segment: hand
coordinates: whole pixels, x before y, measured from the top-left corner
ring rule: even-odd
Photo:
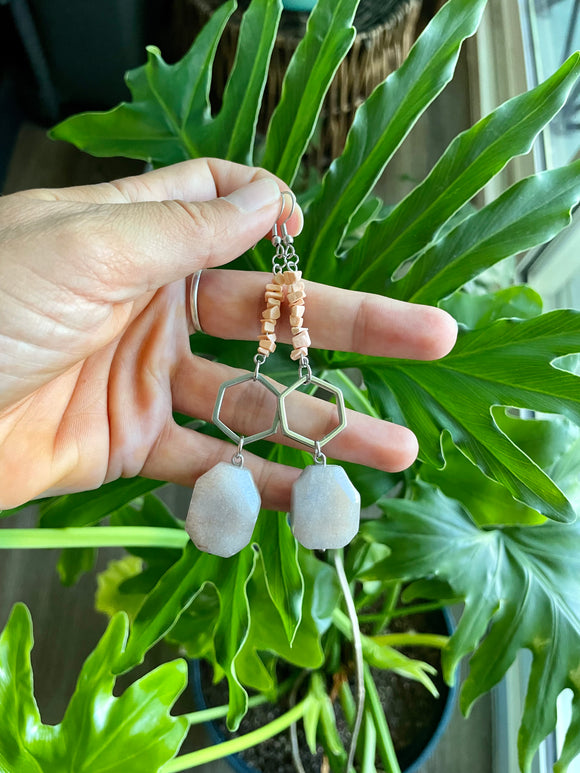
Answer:
[[[222,265],[236,258],[269,232],[280,211],[280,192],[286,185],[263,170],[211,159],[200,159],[107,184],[55,190],[32,190],[0,198],[0,509],[12,508],[33,498],[90,489],[117,478],[141,475],[192,486],[195,479],[219,461],[232,458],[233,445],[176,425],[172,417],[173,410],[210,421],[218,385],[236,373],[231,368],[191,355],[186,278],[197,269]],[[457,325],[441,310],[308,283],[308,326],[315,347],[394,357],[433,359],[445,355],[454,345]],[[255,340],[267,274],[212,270],[201,274],[198,309],[204,332],[223,338]],[[418,449],[415,437],[408,429],[358,414],[349,414],[347,429],[324,448],[328,455],[390,471],[402,470],[414,461]],[[291,486],[300,471],[267,461],[244,451],[245,463],[252,471],[266,507],[288,510]],[[303,223],[298,207],[286,226],[296,236]],[[298,394],[294,403],[298,413],[313,400]],[[323,406],[311,423],[323,426],[325,418]],[[280,338],[288,341],[290,332],[282,327]],[[252,404],[244,412],[251,424]]]

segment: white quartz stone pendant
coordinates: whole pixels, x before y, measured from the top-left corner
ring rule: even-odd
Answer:
[[[222,557],[230,557],[240,551],[250,542],[260,509],[261,499],[250,471],[239,466],[221,461],[196,481],[185,525],[185,529],[196,546],[201,550]]]
[[[295,537],[305,548],[322,550],[341,548],[348,544],[358,532],[360,519],[360,495],[347,476],[343,468],[337,465],[315,464],[305,468],[293,486],[290,524]]]

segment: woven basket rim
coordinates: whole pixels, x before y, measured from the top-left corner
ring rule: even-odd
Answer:
[[[357,10],[353,24],[357,31],[357,36],[363,39],[375,35],[377,31],[386,31],[392,28],[396,28],[408,15],[413,8],[421,4],[421,0],[392,0],[390,5],[383,0],[362,0]],[[304,35],[310,14],[306,12],[294,11],[283,11],[277,35],[289,39],[300,40]],[[206,13],[210,13],[222,4],[222,0],[189,0],[193,5],[201,6]],[[240,21],[243,13],[248,7],[250,0],[238,0],[238,7],[229,21],[235,23]]]

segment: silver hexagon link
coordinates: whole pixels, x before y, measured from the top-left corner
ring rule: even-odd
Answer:
[[[248,373],[225,382],[221,384],[217,395],[212,418],[214,424],[220,428],[230,439],[239,444],[242,439],[244,447],[250,443],[264,438],[276,432],[279,424],[279,412],[277,409],[272,427],[266,430],[247,436],[242,437],[226,425],[220,418],[220,413],[226,390],[230,387],[249,381],[254,381],[258,382],[264,386],[278,398],[280,394],[274,385],[270,382],[260,373]]]
[[[279,412],[281,428],[282,433],[287,437],[297,441],[315,450],[318,450],[346,428],[347,424],[344,400],[341,390],[330,383],[314,376],[305,375],[279,395]],[[338,413],[338,425],[320,440],[311,439],[295,431],[290,428],[287,416],[285,402],[286,398],[293,392],[305,384],[314,384],[328,391],[336,396],[336,405]]]

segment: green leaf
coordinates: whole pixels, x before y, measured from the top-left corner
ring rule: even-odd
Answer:
[[[375,504],[379,499],[396,486],[401,479],[401,476],[374,469],[363,465],[347,462],[337,460],[336,463],[342,466],[348,477],[360,495],[361,499],[361,507],[365,508]]]
[[[132,623],[144,599],[144,593],[130,593],[124,592],[122,586],[127,580],[138,576],[142,571],[143,563],[141,559],[135,556],[129,555],[121,559],[109,562],[106,569],[97,575],[97,590],[95,596],[95,609],[110,617],[121,611],[125,612]]]
[[[132,95],[132,103],[122,103],[111,111],[84,113],[68,118],[53,128],[49,135],[54,139],[65,140],[96,156],[123,156],[151,162],[158,167],[205,154],[203,145],[195,135],[211,122],[209,111],[209,88],[212,65],[218,43],[226,23],[235,8],[235,0],[231,0],[216,10],[183,59],[174,65],[166,65],[157,47],[147,46],[148,62],[126,74],[126,83]]]
[[[487,268],[505,258],[549,240],[559,233],[571,221],[571,211],[580,199],[580,160],[567,166],[535,175],[518,182],[485,207],[463,221],[443,238],[429,247],[415,262],[403,278],[388,287],[391,296],[420,303],[434,303],[453,292]]]
[[[324,634],[330,627],[334,610],[342,596],[339,582],[335,571],[332,567],[316,558],[313,553],[299,546],[299,561],[305,580],[305,593],[309,594],[305,605],[319,633]]]
[[[382,640],[389,637],[379,636],[367,636],[361,632],[360,636],[364,661],[369,665],[384,670],[391,670],[407,678],[420,682],[433,696],[438,697],[438,692],[429,675],[436,673],[436,669],[432,666],[419,660],[408,657]],[[333,621],[338,630],[350,641],[352,641],[352,624],[345,614],[339,610],[335,610]]]
[[[236,672],[235,659],[247,636],[250,614],[246,591],[246,586],[255,569],[257,553],[249,546],[230,559],[224,559],[198,551],[191,543],[184,552],[182,558],[165,573],[145,600],[135,619],[126,650],[114,665],[115,673],[123,673],[142,661],[146,652],[158,641],[171,630],[184,611],[189,607],[207,584],[213,585],[218,593],[220,601],[220,614],[214,633],[215,658],[227,677],[230,693],[228,728],[236,729],[247,709],[247,695],[240,683]]]
[[[309,694],[318,704],[320,709],[319,716],[319,732],[321,732],[323,742],[326,753],[330,756],[338,758],[344,767],[346,760],[346,753],[339,734],[336,722],[336,717],[332,701],[327,691],[322,674],[317,671],[310,676]]]
[[[153,547],[131,547],[127,548],[128,552],[146,562],[146,568],[138,574],[126,578],[122,583],[120,590],[123,594],[142,597],[150,592],[165,572],[180,559],[182,553],[180,549]],[[141,526],[178,529],[183,531],[183,521],[177,520],[163,502],[154,495],[147,495],[114,512],[110,520],[112,526],[126,527]]]
[[[548,415],[541,418],[522,418],[497,408],[493,414],[500,429],[529,456],[546,471],[562,490],[578,512],[580,508],[580,477],[578,473],[580,469],[580,427],[559,416]]]
[[[6,773],[43,773],[47,771],[73,770],[77,773],[157,773],[160,767],[175,756],[188,730],[186,718],[170,716],[170,711],[187,682],[186,664],[180,660],[167,663],[134,682],[119,698],[112,695],[115,680],[110,667],[122,650],[127,634],[127,618],[122,614],[114,618],[94,651],[85,662],[62,723],[55,726],[43,725],[34,697],[30,653],[32,646],[32,624],[28,610],[23,604],[16,604],[0,639],[0,709],[4,718],[0,729],[0,770]]]
[[[449,682],[460,658],[472,652],[469,676],[462,688],[461,706],[467,712],[475,700],[499,681],[513,662],[520,649],[529,648],[533,658],[519,740],[520,765],[525,773],[531,769],[531,761],[540,743],[554,728],[556,719],[556,701],[560,692],[567,687],[573,691],[576,713],[580,699],[580,595],[577,588],[580,571],[580,521],[570,526],[548,522],[538,526],[480,530],[460,505],[426,484],[417,484],[412,500],[382,500],[387,518],[362,526],[370,538],[386,543],[391,549],[391,555],[373,570],[372,578],[407,581],[433,575],[449,583],[455,594],[465,599],[465,608],[456,630],[443,654],[444,673]],[[578,748],[578,739],[569,736],[565,756]]]
[[[69,587],[75,585],[83,574],[92,570],[95,564],[97,556],[97,550],[94,548],[69,548],[61,551],[57,565],[57,569],[62,585]]]
[[[445,495],[461,502],[478,525],[529,525],[543,523],[546,519],[535,510],[514,499],[506,488],[483,474],[480,469],[469,461],[453,444],[448,434],[444,433],[442,448],[445,459],[445,466],[441,471],[428,464],[422,465],[419,470],[420,479],[440,488]]]
[[[76,527],[93,525],[138,498],[152,491],[167,485],[165,482],[140,478],[132,479],[121,479],[101,486],[98,490],[60,496],[45,500],[40,506],[40,526],[46,528]]]
[[[248,585],[248,601],[251,614],[248,635],[236,660],[236,669],[241,682],[246,686],[267,694],[272,692],[276,686],[269,655],[274,655],[300,668],[311,669],[320,668],[324,661],[324,653],[321,644],[321,636],[317,623],[310,613],[315,587],[315,582],[309,583],[304,596],[304,603],[300,622],[290,643],[281,619],[273,605],[267,589],[263,567],[259,563]]]
[[[111,526],[129,527],[138,526],[169,528],[184,530],[183,522],[176,519],[168,508],[159,498],[152,494],[148,494],[124,507],[117,510],[111,515]],[[159,576],[181,557],[182,551],[178,549],[153,547],[154,548],[129,547],[128,552],[143,559],[150,567],[158,570]]]
[[[340,269],[347,287],[355,279],[355,288],[375,291],[379,288],[385,288],[396,269],[437,237],[438,232],[453,215],[464,207],[477,192],[502,169],[511,158],[528,152],[538,134],[562,107],[580,72],[580,55],[576,53],[552,76],[534,89],[510,100],[454,139],[425,180],[394,208],[385,220],[372,224]]]
[[[519,285],[502,289],[495,292],[481,294],[469,293],[462,290],[456,292],[439,303],[439,307],[451,314],[458,323],[470,329],[486,327],[497,320],[510,318],[529,319],[538,316],[542,313],[542,301],[539,295],[530,287],[523,285]]]
[[[26,502],[16,507],[5,510],[0,510],[0,519],[10,517],[16,515],[25,508],[29,507],[32,505],[40,505],[49,500],[49,498],[45,498],[27,502]]]
[[[167,641],[181,647],[187,656],[192,659],[207,658],[213,666],[215,674],[222,674],[223,670],[216,660],[214,641],[215,631],[220,618],[220,597],[215,587],[207,584],[199,593],[188,608],[179,618],[173,627],[165,637]]]
[[[502,432],[490,408],[497,405],[562,414],[576,424],[580,424],[580,382],[576,376],[552,366],[555,358],[580,350],[580,313],[561,309],[527,321],[501,320],[484,329],[461,333],[453,353],[436,362],[423,362],[384,360],[382,366],[369,358],[354,358],[344,355],[349,365],[363,365],[364,381],[378,406],[384,404],[384,412],[400,419],[415,431],[419,440],[421,459],[437,468],[443,466],[440,442],[441,432],[446,429],[462,453],[490,477],[507,488],[515,498],[552,519],[566,521],[575,520],[574,511],[565,496],[544,471]]]
[[[304,578],[304,594],[299,624],[291,644],[273,604],[265,582],[262,562],[258,562],[248,584],[248,601],[251,612],[247,637],[236,659],[236,669],[242,684],[267,693],[275,689],[275,674],[273,670],[272,654],[302,668],[320,668],[325,656],[321,647],[321,637],[330,627],[333,614],[341,593],[336,573],[330,565],[315,558],[312,553],[299,546],[298,554],[300,570]]]
[[[262,560],[266,590],[280,617],[287,638],[291,646],[301,621],[304,595],[304,580],[298,560],[298,544],[293,536],[289,526],[286,512],[270,513],[262,510],[252,539],[257,544]]]
[[[326,93],[339,66],[354,41],[356,33],[352,23],[359,0],[318,0],[309,18],[306,33],[293,54],[283,81],[280,100],[270,120],[266,140],[266,146],[262,165],[292,185],[301,160],[318,120]]]
[[[343,243],[343,247],[346,252],[359,241],[365,230],[372,221],[383,219],[392,208],[392,205],[384,205],[382,201],[379,197],[370,194],[361,205],[350,221]]]
[[[364,659],[370,666],[385,670],[391,670],[404,677],[421,683],[434,697],[438,697],[438,691],[429,676],[436,673],[436,668],[422,661],[408,657],[394,648],[387,645],[377,643],[373,638],[361,634]]]
[[[255,135],[262,95],[266,82],[271,53],[275,42],[278,25],[282,9],[281,0],[253,0],[243,17],[240,29],[235,61],[224,92],[222,109],[206,132],[204,146],[206,155],[225,158],[231,161],[252,165]]]
[[[306,266],[317,266],[317,276],[320,277],[320,267],[333,267],[327,256],[337,252],[351,219],[373,188],[387,163],[419,117],[451,79],[463,40],[476,31],[486,0],[450,0],[433,19],[411,50],[408,57],[398,70],[389,76],[358,109],[342,155],[334,161],[324,179],[320,194],[310,206],[300,244],[303,255],[308,256]]]
[[[303,717],[304,732],[308,747],[312,755],[316,755],[317,749],[316,736],[321,709],[320,702],[316,700],[309,701],[308,708]]]

